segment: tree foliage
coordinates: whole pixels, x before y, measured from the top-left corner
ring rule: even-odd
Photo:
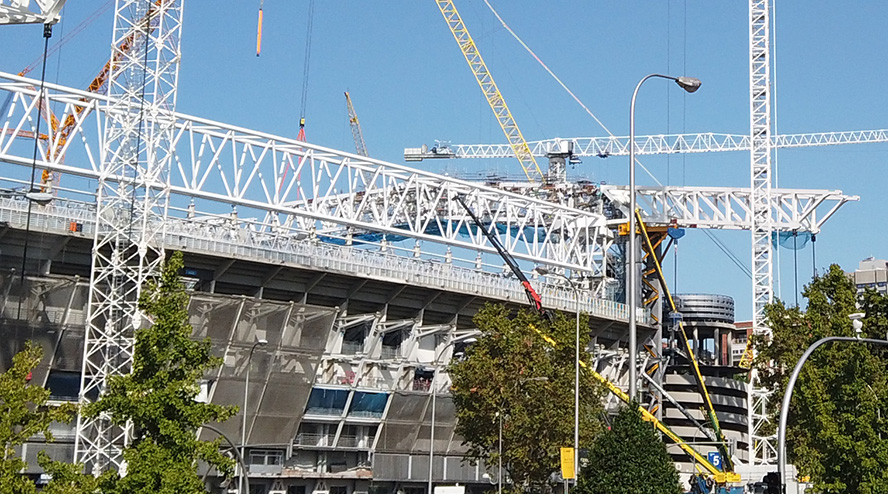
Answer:
[[[589,463],[583,471],[576,494],[681,494],[682,490],[678,473],[670,457],[653,424],[644,421],[636,403],[623,407],[614,418],[610,429],[597,437],[589,453]]]
[[[464,359],[451,364],[448,369],[453,383],[452,391],[457,421],[456,431],[468,447],[468,455],[490,466],[497,465],[499,458],[499,413],[503,418],[502,462],[516,490],[544,491],[549,489],[552,474],[560,470],[560,448],[572,446],[574,433],[574,388],[575,320],[559,315],[551,325],[534,313],[522,310],[513,318],[502,305],[487,305],[475,315],[474,323],[482,333],[477,342],[468,348]],[[586,373],[581,372],[580,447],[588,446],[600,428],[600,419],[603,415],[600,386]],[[588,331],[581,334],[581,349],[589,344]],[[556,341],[553,348],[534,328]],[[590,356],[584,352],[581,357],[591,364]],[[588,327],[584,316],[581,327]]]
[[[882,410],[888,399],[888,353],[885,348],[855,343],[840,342],[826,344],[816,350],[805,363],[795,387],[790,405],[786,438],[788,459],[798,467],[800,474],[810,475],[819,493],[888,493],[888,409]],[[863,328],[864,336],[884,340],[888,326],[888,299],[870,290],[858,299],[855,286],[837,265],[833,265],[824,276],[815,279],[802,291],[808,303],[805,311],[776,302],[767,308],[767,320],[772,332],[770,340],[755,338],[753,342],[759,352],[755,363],[765,386],[774,391],[771,410],[772,423],[776,424],[780,405],[791,372],[805,350],[818,339],[829,336],[855,336],[848,314],[864,311]]]
[[[181,253],[174,253],[164,266],[160,279],[146,287],[139,301],[139,309],[153,321],[149,327],[136,331],[133,371],[129,375],[112,377],[105,392],[99,400],[86,408],[85,414],[94,417],[103,412],[109,413],[113,422],[119,426],[131,420],[134,432],[133,442],[124,452],[127,468],[126,475],[114,483],[113,490],[105,486],[104,493],[185,494],[205,492],[204,486],[197,474],[197,461],[202,460],[228,476],[232,471],[234,462],[220,452],[218,441],[209,442],[197,440],[197,429],[205,423],[223,421],[235,413],[237,408],[197,402],[199,383],[205,372],[221,365],[221,359],[211,355],[209,340],[195,341],[191,339],[192,328],[188,321],[187,307],[189,299],[178,274],[183,266]]]
[[[42,489],[41,494],[94,494],[102,492],[99,486],[108,485],[115,480],[113,472],[108,472],[99,477],[84,473],[82,463],[68,463],[57,461],[52,461],[46,453],[41,451],[38,457],[39,464],[51,478],[50,482]]]
[[[0,461],[0,492],[11,494],[26,494],[36,492],[36,487],[32,481],[21,473],[27,466],[26,462],[15,453],[15,448],[22,445],[34,436],[43,436],[48,442],[53,439],[49,429],[52,422],[69,423],[76,408],[71,404],[49,406],[50,391],[42,387],[30,383],[31,374],[42,359],[43,353],[41,346],[28,342],[23,350],[15,355],[11,367],[0,375],[0,440],[3,446],[3,455]]]

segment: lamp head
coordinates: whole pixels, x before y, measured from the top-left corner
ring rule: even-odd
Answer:
[[[549,270],[547,268],[541,267],[537,267],[532,270],[532,272],[538,274],[536,275],[544,276],[548,274],[549,274]]]
[[[256,344],[262,346],[266,345],[269,342],[265,339],[263,338],[256,340]]]
[[[25,194],[25,197],[29,200],[40,205],[46,205],[50,203],[53,199],[53,195],[49,193],[45,192],[36,191],[32,191]]]
[[[682,76],[675,79],[676,83],[683,89],[688,93],[692,93],[698,90],[701,86],[701,82],[699,79],[691,77],[686,77]]]

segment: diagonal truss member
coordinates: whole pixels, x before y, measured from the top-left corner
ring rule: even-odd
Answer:
[[[161,234],[163,212],[167,201],[168,187],[165,183],[171,158],[178,67],[180,55],[181,1],[165,0],[153,3],[149,0],[118,0],[116,4],[111,57],[116,63],[111,64],[105,125],[97,197],[97,227],[95,232],[80,397],[81,405],[93,401],[106,389],[109,377],[131,373],[134,344],[134,331],[142,324],[137,305],[140,292],[146,280],[159,273],[164,251],[153,241]],[[84,464],[89,472],[97,473],[109,469],[126,470],[122,453],[130,437],[130,425],[113,423],[106,414],[91,419],[80,414],[78,418],[74,460]],[[125,40],[131,40],[127,51],[122,48]]]

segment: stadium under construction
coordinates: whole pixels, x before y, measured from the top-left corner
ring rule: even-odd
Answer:
[[[526,308],[529,293],[537,293],[546,309],[588,313],[594,376],[609,388],[606,407],[613,412],[637,385],[645,413],[673,443],[669,451],[683,474],[703,472],[725,493],[773,468],[777,448],[765,427],[767,400],[750,365],[749,334],[767,334],[762,311],[772,298],[771,235],[782,232],[815,233],[844,204],[858,199],[838,191],[771,188],[771,147],[832,144],[827,136],[772,136],[768,116],[768,1],[750,0],[751,135],[639,136],[526,142],[509,133],[511,115],[499,119],[511,144],[502,148],[443,147],[407,149],[405,160],[508,155],[519,159],[529,181],[476,183],[367,157],[350,99],[348,105],[357,154],[174,112],[183,2],[117,1],[111,61],[88,92],[0,71],[0,328],[5,336],[0,365],[4,369],[27,340],[38,341],[47,351],[31,381],[49,387],[53,400],[88,403],[101,393],[108,378],[130,370],[134,331],[150,322],[136,308],[137,295],[171,251],[183,251],[194,338],[208,338],[224,365],[205,377],[201,394],[212,403],[244,406],[240,416],[219,426],[223,435],[243,439],[251,494],[427,493],[427,486],[461,484],[473,492],[489,489],[491,466],[466,462],[466,447],[454,432],[454,409],[448,393],[447,362],[463,353],[476,331],[471,318],[487,301]],[[733,299],[721,294],[669,294],[659,262],[685,227],[750,230],[753,244],[753,321],[735,325]],[[633,156],[639,154],[744,150],[752,153],[752,187],[639,187],[567,181],[565,165],[581,156]],[[28,474],[40,478],[37,451],[97,468],[120,467],[126,434],[82,417],[69,426],[54,425],[55,443],[27,443]],[[497,116],[508,114],[498,90],[483,82],[489,75],[451,1],[436,2]],[[0,23],[54,23],[63,2],[43,2],[36,12],[19,2],[0,3]],[[208,484],[216,493],[237,489],[210,475]],[[881,133],[856,137],[857,142],[888,140]],[[549,162],[545,174],[536,163],[535,155]],[[214,438],[217,432],[202,428],[201,437]]]

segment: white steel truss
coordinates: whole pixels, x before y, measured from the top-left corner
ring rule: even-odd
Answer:
[[[771,235],[774,230],[770,199],[772,191],[771,162],[772,158],[772,144],[770,60],[770,0],[749,0],[750,64],[750,147],[751,153],[752,259],[753,333],[757,335],[769,335],[770,331],[766,324],[765,308],[773,299],[773,267]],[[776,459],[775,437],[772,432],[766,432],[768,392],[760,384],[757,371],[752,369],[748,387],[748,410],[749,458],[751,463],[770,464]]]
[[[0,0],[0,25],[5,24],[54,24],[59,21],[59,14],[66,0],[34,0],[36,10],[31,8],[31,0]]]
[[[680,154],[751,151],[751,134],[697,133],[693,134],[674,134],[635,136],[636,155]],[[574,157],[593,157],[628,156],[628,136],[623,136],[557,138],[527,142],[531,152],[536,157],[546,157],[552,151],[564,148],[564,143],[569,143]],[[888,142],[888,129],[863,130],[771,135],[771,148],[792,148]],[[405,148],[405,159],[409,161],[440,158],[450,159],[457,158],[515,158],[509,144],[441,144],[432,148]]]
[[[172,143],[177,155],[168,177],[169,207],[164,214],[208,223],[249,225],[250,231],[295,238],[334,238],[357,244],[369,235],[406,238],[496,254],[484,235],[480,235],[455,198],[462,194],[481,219],[494,224],[501,241],[518,260],[576,271],[586,278],[603,277],[612,237],[603,215],[556,204],[523,195],[310,144],[188,116],[176,114]],[[103,126],[109,110],[106,97],[47,83],[45,95],[63,119],[80,105],[90,108],[74,116],[78,120],[63,143],[54,135],[40,142],[38,166],[63,175],[59,194],[91,195],[89,182],[102,176],[102,165],[97,159],[100,142],[94,130]],[[36,113],[34,81],[0,72],[0,102],[8,92],[9,104],[0,121],[0,161],[30,167],[33,140],[16,139],[33,130]]]
[[[637,203],[647,225],[675,225],[679,227],[715,229],[750,230],[753,224],[753,195],[750,189],[719,187],[638,187],[637,192]],[[840,207],[848,202],[860,200],[858,196],[849,196],[835,190],[771,189],[768,204],[771,224],[774,231],[789,231],[818,233],[824,224]],[[629,190],[624,186],[604,185],[600,190],[628,215]]]
[[[173,153],[172,140],[180,48],[181,0],[117,0],[112,41],[112,61],[108,83],[108,97],[99,106],[106,117],[102,123],[102,145],[98,148],[96,209],[97,224],[94,240],[87,327],[85,339],[80,403],[87,403],[103,392],[110,377],[131,372],[134,346],[134,332],[143,322],[138,310],[138,299],[145,282],[159,273],[164,251],[156,241],[162,234],[169,187],[166,181]],[[89,419],[81,414],[78,418],[74,458],[96,473],[112,468],[126,471],[122,451],[130,436],[130,426],[114,426],[107,415]]]

